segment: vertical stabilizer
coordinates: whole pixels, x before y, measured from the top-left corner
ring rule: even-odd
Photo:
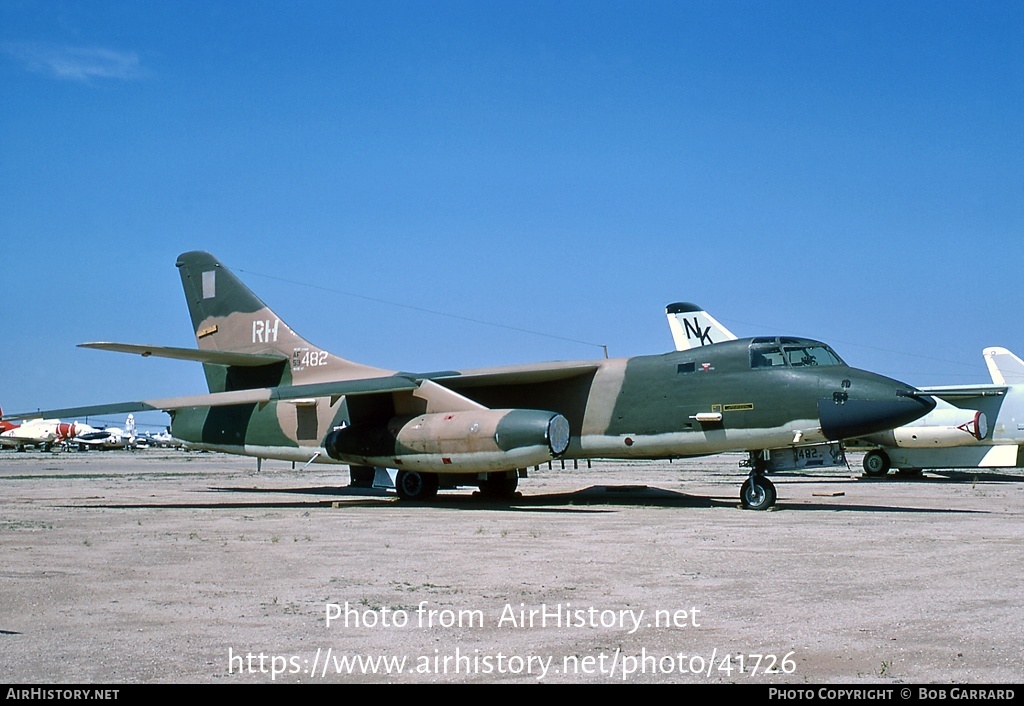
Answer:
[[[736,340],[736,336],[700,307],[691,303],[682,302],[667,305],[666,312],[676,350],[681,351],[730,340]]]
[[[209,253],[194,251],[180,254],[177,263],[199,350],[276,356],[281,362],[264,365],[226,366],[203,363],[210,392],[383,376],[391,371],[365,366],[340,358],[320,349],[297,334],[226,267]]]
[[[994,384],[1002,385],[1024,384],[1024,361],[1007,349],[999,347],[989,347],[984,350],[983,354]]]

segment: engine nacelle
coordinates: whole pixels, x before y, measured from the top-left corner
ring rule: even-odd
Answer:
[[[539,410],[506,409],[502,410],[475,410],[425,414],[413,417],[394,417],[384,425],[365,426],[357,425],[333,430],[324,438],[324,447],[330,457],[342,462],[436,473],[476,473],[514,470],[546,462],[564,453],[569,443],[569,422],[559,413]]]
[[[885,434],[891,435],[891,441],[888,445],[903,448],[948,448],[973,444],[985,438],[988,432],[986,415],[982,411],[962,410],[944,410],[941,417],[935,417],[936,412],[928,415],[924,418],[933,423],[927,424],[914,424],[897,428]]]

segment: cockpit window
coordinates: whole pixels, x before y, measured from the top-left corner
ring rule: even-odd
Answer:
[[[789,338],[779,339],[770,344],[763,338],[754,340],[750,348],[750,362],[752,368],[787,366],[794,367],[829,366],[846,365],[828,346],[820,343]]]
[[[818,345],[794,346],[784,346],[784,351],[788,364],[795,367],[812,366],[827,366],[842,365],[842,360],[826,346],[819,344]]]
[[[785,365],[785,360],[781,351],[776,347],[759,347],[761,348],[751,350],[751,368],[766,367],[773,367]]]

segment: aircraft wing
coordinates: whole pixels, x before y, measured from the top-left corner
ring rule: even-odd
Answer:
[[[381,377],[201,394],[181,397],[130,401],[80,407],[2,414],[0,420],[19,420],[41,418],[72,418],[152,411],[162,411],[205,406],[214,407],[327,397],[351,396],[414,391],[415,396],[428,400],[433,410],[449,410],[482,407],[451,389],[489,385],[515,385],[568,379],[595,372],[599,366],[595,363],[576,364],[550,363],[543,365],[513,366],[483,371],[448,371],[424,375],[407,373]],[[83,346],[145,355],[148,350],[154,355],[221,364],[233,365],[232,358],[248,359],[247,365],[261,365],[279,360],[270,356],[202,351],[192,349],[142,346],[133,344],[100,343]]]
[[[600,366],[596,363],[565,363],[555,362],[550,363],[487,369],[478,371],[450,372],[424,375],[423,377],[442,382],[445,386],[459,389],[467,387],[513,385],[549,382],[568,379],[595,372]]]
[[[921,387],[915,388],[923,395],[928,395],[944,399],[960,399],[980,397],[1000,396],[1005,395],[1008,389],[1007,385],[979,384],[977,385],[962,385]]]
[[[329,382],[202,394],[182,397],[113,403],[109,404],[3,415],[2,419],[30,419],[44,417],[81,417],[149,411],[162,411],[205,406],[214,407],[247,404],[264,404],[274,401],[283,401],[319,397],[335,397],[398,392],[418,389],[419,385],[414,379],[401,376],[390,376],[378,378]]]
[[[227,366],[254,367],[280,362],[289,358],[279,353],[258,354],[203,350],[188,348],[105,342],[80,343],[77,347],[133,354],[148,357],[152,356]]]

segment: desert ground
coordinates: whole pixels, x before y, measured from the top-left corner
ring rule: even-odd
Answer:
[[[670,462],[605,462],[531,469],[513,502],[484,502],[468,489],[442,492],[435,504],[404,504],[387,491],[349,489],[347,467],[266,461],[258,474],[255,460],[214,454],[150,450],[131,452],[0,452],[0,683],[154,683],[437,682],[859,684],[1020,684],[1024,657],[1024,470],[926,472],[923,477],[867,480],[852,454],[850,467],[774,476],[780,500],[771,512],[739,510],[739,455]]]

